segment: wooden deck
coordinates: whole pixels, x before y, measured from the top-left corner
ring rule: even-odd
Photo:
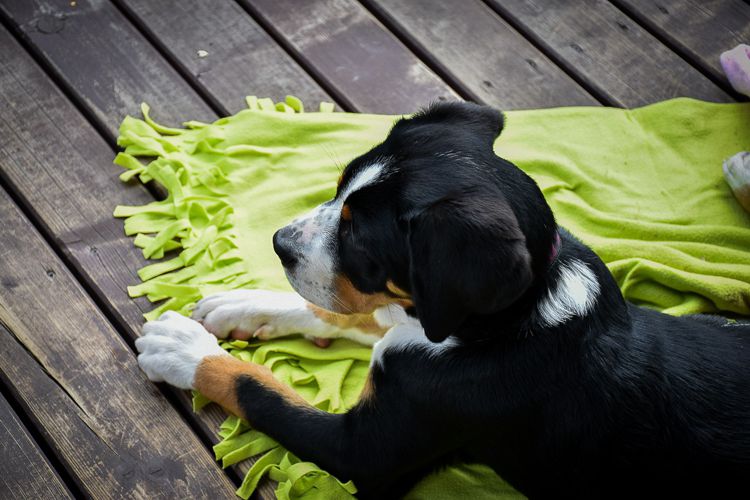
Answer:
[[[325,99],[350,112],[405,113],[436,99],[468,99],[506,109],[577,105],[637,106],[681,95],[726,103],[738,99],[723,76],[718,59],[720,53],[750,39],[750,4],[741,0],[223,0],[0,0],[0,367],[0,498],[80,497],[111,498],[231,498],[249,464],[222,471],[209,450],[223,416],[217,408],[193,415],[187,394],[151,384],[137,368],[133,344],[150,304],[126,297],[125,286],[139,282],[136,272],[145,262],[112,213],[115,204],[140,205],[159,195],[136,184],[124,185],[118,179],[120,168],[112,164],[118,125],[126,114],[139,115],[139,102],[148,102],[160,122],[176,124],[189,119],[210,120],[241,110],[247,93],[279,99],[293,93],[309,105]],[[273,496],[269,484],[261,495]]]

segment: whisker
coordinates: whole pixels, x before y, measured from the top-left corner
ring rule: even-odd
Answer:
[[[341,308],[346,310],[348,313],[353,314],[354,312],[351,308],[346,305],[341,299],[335,296],[333,297],[336,301],[341,307]]]
[[[333,164],[339,172],[343,172],[345,166],[339,159],[335,149],[330,149],[326,146],[322,146],[322,148]]]
[[[341,308],[347,310],[349,314],[354,314],[354,311],[349,307],[333,292],[328,292],[329,298],[334,300]]]

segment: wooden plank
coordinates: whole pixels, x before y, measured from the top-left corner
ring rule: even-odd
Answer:
[[[210,2],[195,0],[152,1],[148,0],[115,0],[143,28],[154,34],[160,44],[185,70],[183,74],[189,74],[225,109],[234,114],[245,107],[244,97],[249,94],[281,101],[288,93],[297,96],[312,108],[320,102],[334,100],[233,0],[217,0]]]
[[[141,205],[154,200],[139,183],[122,184],[117,177],[122,169],[112,164],[113,151],[4,29],[0,26],[0,53],[5,55],[0,61],[0,128],[0,176],[32,214],[44,232],[67,258],[110,316],[116,320],[130,340],[136,338],[143,322],[142,314],[153,307],[144,299],[131,300],[126,293],[126,287],[139,282],[136,271],[147,263],[130,238],[123,235],[122,222],[110,216],[115,205]],[[204,435],[216,441],[216,432],[225,415],[218,407],[212,406],[196,415],[196,421]],[[190,411],[189,396],[183,391],[175,391],[184,409]],[[244,463],[238,468],[242,473],[250,466]]]
[[[614,6],[603,0],[582,0],[576,3],[563,0],[487,0],[505,19],[540,46],[559,64],[585,84],[593,93],[615,105],[632,107],[680,96],[687,96],[712,101],[724,102],[732,100],[725,92]]]
[[[459,81],[475,100],[504,109],[533,108],[578,105],[595,105],[599,103],[572,79],[488,7],[479,0],[469,0],[459,3],[452,0],[367,0],[362,2],[391,26],[395,26],[401,39],[407,38],[417,45],[433,59],[435,64],[451,75],[451,81]]]
[[[326,86],[343,105],[357,111],[396,114],[412,112],[432,101],[458,98],[454,91],[440,79],[355,0],[320,0],[313,2],[299,2],[295,0],[239,0],[265,28],[271,31],[297,54],[306,69],[315,75],[317,80],[327,82]]]
[[[123,16],[112,3],[100,0],[4,0],[0,5],[0,10],[32,45],[37,53],[59,77],[70,92],[78,97],[112,141],[125,114],[138,114],[140,102],[148,102],[154,109],[158,120],[172,125],[189,119],[211,121],[217,117],[204,101]]]
[[[716,79],[725,83],[730,88],[719,61],[720,54],[742,43],[750,43],[750,5],[740,0],[614,0],[613,3],[663,38],[683,54],[693,63]]]
[[[118,311],[127,323],[138,326],[142,321],[142,313],[152,308],[146,300],[132,301],[125,292],[126,287],[140,281],[135,271],[145,264],[142,254],[123,233],[122,222],[111,217],[115,204],[140,205],[153,201],[153,197],[138,183],[123,184],[118,178],[123,169],[112,164],[114,151],[55,87],[7,31],[0,27],[0,79],[0,138],[0,174],[30,209],[59,247],[90,279],[86,281],[102,296],[108,298],[110,312]]]
[[[0,218],[3,222],[4,237],[0,241],[0,322],[4,327],[0,334],[0,371],[6,385],[40,428],[51,447],[84,493],[95,498],[152,497],[233,497],[234,486],[216,466],[212,456],[177,413],[139,369],[134,354],[86,294],[79,284],[15,205],[5,191],[0,191]]]
[[[5,398],[0,394],[0,498],[11,499],[28,499],[51,498],[55,499],[74,498],[61,480]]]

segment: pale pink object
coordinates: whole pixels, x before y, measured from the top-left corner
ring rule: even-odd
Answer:
[[[737,200],[743,207],[746,211],[750,212],[750,152],[740,152],[724,161],[723,168],[725,178],[732,190]]]
[[[750,97],[750,46],[745,44],[741,44],[730,50],[725,52],[720,55],[720,62],[727,77],[733,88],[740,93]]]

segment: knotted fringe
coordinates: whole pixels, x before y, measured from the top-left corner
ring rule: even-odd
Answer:
[[[246,287],[253,279],[244,271],[232,226],[233,209],[226,199],[223,187],[227,182],[226,174],[221,165],[201,161],[191,154],[202,150],[213,151],[224,138],[221,119],[211,125],[195,121],[185,122],[186,130],[161,126],[150,118],[148,105],[142,104],[143,121],[127,116],[121,126],[117,144],[125,149],[113,161],[127,170],[119,176],[125,183],[136,176],[144,183],[154,180],[166,188],[168,196],[165,200],[138,207],[117,206],[113,216],[125,218],[125,233],[136,236],[134,244],[143,250],[146,259],[162,259],[166,252],[182,249],[176,257],[141,268],[138,274],[143,283],[127,288],[131,297],[146,296],[152,302],[167,300],[145,315],[146,320],[156,319],[165,311],[174,310],[187,315],[189,306],[220,284],[222,289]],[[300,100],[290,95],[281,103],[252,96],[246,98],[248,109],[256,111],[303,113],[305,108]],[[333,104],[321,103],[320,112],[333,111]],[[135,157],[157,157],[145,165]],[[233,151],[222,151],[230,156]]]
[[[121,125],[118,145],[125,149],[113,161],[126,169],[119,177],[124,183],[136,177],[144,183],[154,180],[167,190],[168,198],[141,206],[117,206],[113,216],[123,218],[126,235],[135,235],[134,244],[143,250],[143,258],[161,260],[137,271],[142,283],[127,288],[131,297],[145,296],[152,302],[165,301],[143,316],[148,320],[156,319],[165,311],[173,309],[188,316],[193,304],[203,296],[222,290],[246,287],[252,284],[239,253],[233,218],[234,210],[227,196],[227,173],[220,162],[207,162],[192,154],[203,151],[228,155],[237,154],[236,149],[255,147],[239,145],[222,148],[226,118],[210,124],[193,121],[184,123],[185,129],[170,128],[155,123],[149,116],[149,107],[142,103],[143,120],[127,117]],[[226,467],[257,455],[263,454],[251,468],[237,492],[238,496],[248,499],[263,476],[280,482],[276,492],[278,498],[349,498],[357,491],[352,482],[343,483],[311,463],[301,461],[269,437],[255,430],[237,417],[231,416],[220,426],[219,435],[223,440],[214,447],[216,458]],[[313,382],[317,384],[316,391],[305,395],[313,405],[330,412],[342,412],[354,403],[361,388],[351,380],[364,380],[370,349],[340,340],[333,349],[319,350],[318,359],[300,359],[295,352],[295,339],[283,339],[271,343],[223,342],[223,347],[240,359],[272,367],[284,364],[283,375],[298,390]],[[280,103],[251,96],[246,98],[248,110],[255,112],[303,113],[305,108],[300,100],[290,95]],[[197,393],[193,397],[196,412],[208,401]],[[333,112],[333,104],[321,103],[319,112]],[[162,261],[171,252],[178,253]],[[143,164],[139,159],[152,159]],[[317,376],[325,371],[330,376]]]

